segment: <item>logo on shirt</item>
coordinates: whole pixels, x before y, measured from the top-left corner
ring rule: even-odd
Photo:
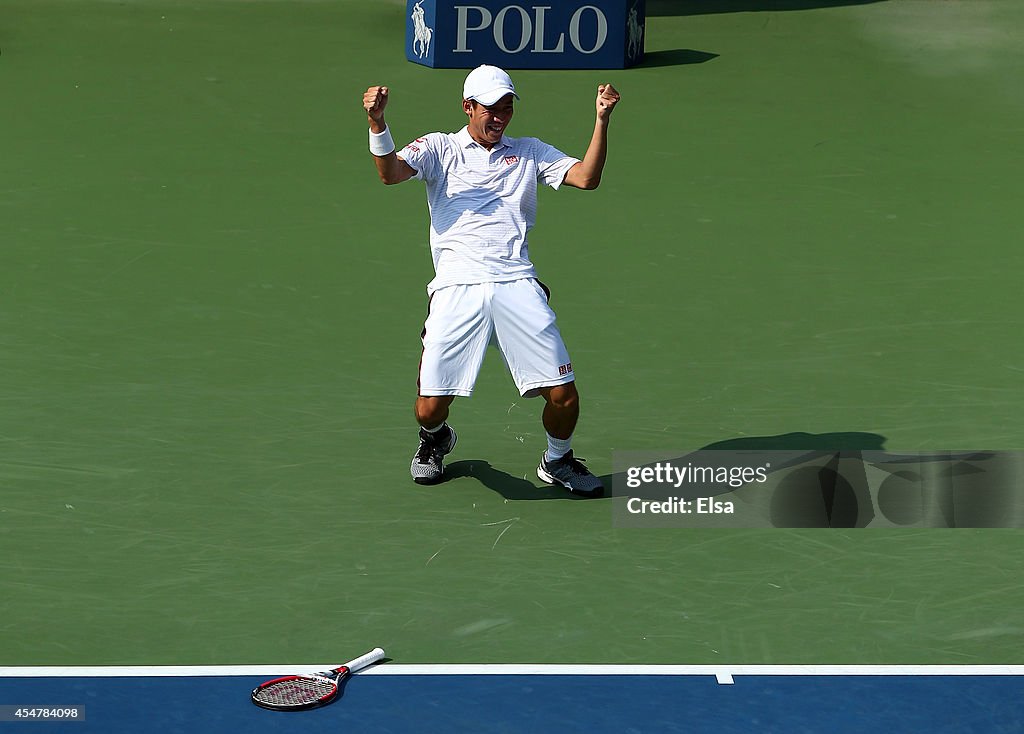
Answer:
[[[513,165],[519,161],[519,156],[515,155],[510,156],[504,156],[504,162],[509,166]]]
[[[571,362],[566,364],[559,366],[558,371],[560,376],[564,376],[573,372]]]

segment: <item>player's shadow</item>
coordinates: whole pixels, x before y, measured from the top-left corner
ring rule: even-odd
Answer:
[[[817,434],[802,432],[793,432],[784,434],[725,439],[710,443],[693,451],[729,451],[749,453],[754,452],[789,452],[788,461],[778,461],[773,464],[772,473],[816,458],[844,452],[861,451],[882,451],[886,438],[878,434],[859,432],[836,432]],[[627,487],[625,473],[614,473],[599,477],[606,488],[605,496],[611,496],[614,487]],[[674,457],[663,457],[678,465],[687,464],[689,459],[687,454]]]
[[[888,0],[646,0],[646,13],[647,17],[664,16],[678,16],[738,12],[768,12],[802,10],[871,4]]]
[[[801,461],[811,456],[846,451],[882,451],[886,438],[877,434],[857,432],[838,432],[819,434],[792,432],[787,434],[726,439],[708,444],[699,450],[706,451],[775,451],[802,452]],[[612,496],[613,486],[625,487],[625,474],[606,474],[599,477],[605,488],[602,498],[592,498],[574,494],[563,488],[550,486],[530,479],[532,473],[524,477],[514,476],[495,468],[485,460],[474,459],[456,461],[445,466],[446,481],[458,478],[472,478],[508,500],[587,500],[607,499]],[[678,463],[685,463],[685,456],[671,458]],[[784,469],[786,465],[780,464],[775,469]]]
[[[508,500],[563,500],[586,499],[563,488],[548,485],[519,476],[514,476],[493,467],[486,460],[462,460],[445,465],[446,482],[458,478],[472,478]],[[610,485],[606,485],[606,495],[610,494]]]
[[[701,450],[786,451],[884,451],[885,437],[878,434],[861,432],[835,432],[820,434],[814,434],[803,432],[792,432],[786,434],[726,439],[708,444]]]
[[[859,456],[860,452],[884,452],[885,436],[863,432],[838,432],[815,434],[804,432],[792,432],[785,434],[724,439],[676,456],[663,456],[658,459],[677,466],[708,465],[708,452],[722,452],[713,462],[713,466],[736,468],[763,466],[768,475],[780,475],[786,482],[774,488],[769,500],[770,522],[777,527],[862,527],[873,519],[870,500],[857,482],[856,488],[840,474],[840,459],[845,456]],[[725,498],[744,489],[727,484],[710,487],[704,480],[675,490],[679,496],[690,500],[709,495]],[[662,500],[665,489],[663,485],[644,485],[623,491],[629,485],[624,474],[610,476],[608,481],[619,493],[642,498]],[[644,460],[643,467],[652,467],[656,461]]]
[[[768,527],[793,528],[845,528],[868,527],[877,519],[892,526],[917,525],[924,527],[1024,527],[1024,517],[1016,491],[1024,472],[1024,464],[1017,452],[951,451],[900,453],[885,449],[886,437],[868,432],[841,432],[821,433],[793,432],[784,434],[723,439],[692,450],[655,457],[653,452],[638,450],[630,453],[631,469],[652,467],[664,461],[676,467],[691,466],[749,470],[761,466],[772,479],[767,493],[760,489],[759,480],[740,486],[702,479],[672,490],[673,495],[689,500],[711,496],[740,501]],[[472,478],[508,500],[590,499],[532,480],[532,472],[521,478],[496,469],[484,460],[463,460],[446,466],[447,479]],[[615,496],[664,501],[666,486],[659,480],[629,487],[624,464],[621,473],[601,475],[606,502]]]

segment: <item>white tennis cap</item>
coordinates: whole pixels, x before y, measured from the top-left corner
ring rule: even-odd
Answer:
[[[463,98],[475,100],[484,105],[489,106],[494,104],[507,94],[512,94],[518,100],[512,80],[505,71],[497,67],[489,65],[481,65],[470,72],[465,80]]]

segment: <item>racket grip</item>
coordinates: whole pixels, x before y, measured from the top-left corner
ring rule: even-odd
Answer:
[[[352,674],[380,660],[385,657],[385,651],[378,647],[365,654],[347,663],[346,666]]]

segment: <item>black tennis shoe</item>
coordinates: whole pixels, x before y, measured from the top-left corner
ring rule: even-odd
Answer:
[[[544,453],[537,469],[537,475],[543,481],[549,484],[562,486],[577,494],[593,497],[602,496],[604,489],[602,482],[588,470],[581,460],[574,457],[572,449],[567,454],[555,461],[548,461]]]
[[[449,426],[445,425],[442,429],[432,434],[421,428],[419,433],[420,443],[411,463],[411,476],[416,483],[424,485],[439,483],[443,477],[443,457],[453,450],[457,442],[457,433]]]

